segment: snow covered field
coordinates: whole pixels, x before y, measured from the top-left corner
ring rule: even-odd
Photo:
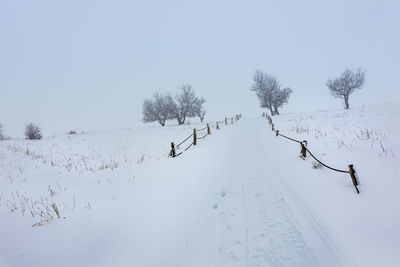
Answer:
[[[347,111],[335,110],[280,115],[273,118],[276,128],[288,136],[308,141],[308,146],[313,153],[329,165],[346,170],[348,164],[354,164],[360,180],[360,195],[356,194],[348,174],[336,173],[324,168],[314,170],[311,157],[304,161],[298,156],[300,151],[299,145],[274,135],[265,118],[244,118],[235,124],[222,127],[177,158],[167,158],[170,141],[179,142],[201,125],[170,126],[164,127],[146,125],[136,129],[123,129],[107,132],[90,132],[73,135],[58,134],[39,141],[11,140],[0,142],[0,266],[270,266],[400,266],[400,209],[397,204],[400,185],[400,105],[388,104],[378,106],[366,106]]]

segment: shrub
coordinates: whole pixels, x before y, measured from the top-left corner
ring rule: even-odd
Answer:
[[[33,123],[30,123],[25,126],[25,133],[26,139],[33,140],[38,140],[42,138],[41,130],[40,130],[39,126]]]

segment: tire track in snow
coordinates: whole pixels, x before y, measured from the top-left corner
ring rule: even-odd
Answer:
[[[245,126],[241,125],[231,132],[234,136],[225,151],[228,151],[224,166],[229,172],[231,180],[224,185],[230,188],[231,195],[224,200],[233,203],[241,202],[242,205],[225,203],[221,208],[222,221],[230,231],[224,233],[223,243],[220,250],[226,255],[230,255],[236,266],[342,266],[342,259],[333,243],[315,219],[290,188],[278,174],[274,167],[268,161],[266,156],[265,143],[260,141],[265,131],[245,131]],[[230,225],[235,225],[234,234]],[[243,137],[250,141],[244,143]],[[238,236],[243,238],[238,241]]]
[[[287,197],[297,209],[295,210],[301,215],[296,215],[292,209],[292,212],[296,218],[299,224],[302,224],[303,228],[307,227],[312,230],[313,233],[317,235],[312,238],[317,239],[316,242],[321,242],[317,254],[325,254],[319,257],[326,259],[323,261],[329,263],[324,263],[324,266],[349,266],[345,258],[341,252],[334,243],[317,220],[307,208],[303,202],[284,180],[285,179],[280,179],[281,186],[285,189],[283,194],[286,193],[288,197]],[[305,220],[302,222],[299,220],[301,219]],[[279,175],[275,176],[279,178]]]

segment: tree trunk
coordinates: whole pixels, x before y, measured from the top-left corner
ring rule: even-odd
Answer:
[[[270,107],[269,105],[270,112],[272,117],[273,115],[274,117],[274,112],[271,105]]]
[[[275,105],[274,108],[275,115],[279,115],[279,112],[277,107]]]
[[[158,116],[158,122],[159,122],[161,126],[165,126],[166,118],[167,117],[165,117],[161,115],[162,116]]]
[[[346,95],[344,97],[345,104],[345,108],[346,110],[349,109],[349,97],[350,96]]]

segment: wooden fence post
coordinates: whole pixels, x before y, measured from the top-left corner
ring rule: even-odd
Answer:
[[[197,133],[195,128],[194,127],[193,136],[193,145],[196,145],[197,143]]]
[[[216,129],[219,130],[219,125],[217,121],[216,125]]]
[[[272,122],[272,131],[274,131],[274,124]]]
[[[209,136],[211,133],[209,123],[207,123],[207,132]]]
[[[227,118],[225,116],[225,125],[227,125]]]
[[[171,143],[171,149],[170,156],[175,157],[176,155],[175,149],[175,145],[172,141]]]
[[[304,141],[300,143],[301,147],[300,157],[301,156],[304,160],[306,157],[306,153],[307,149],[306,151],[307,142],[306,140],[302,140]]]
[[[349,172],[354,186],[358,194],[360,193],[358,187],[357,188],[358,182],[355,176],[355,171],[353,167],[353,164],[352,164],[348,166],[349,168]]]

